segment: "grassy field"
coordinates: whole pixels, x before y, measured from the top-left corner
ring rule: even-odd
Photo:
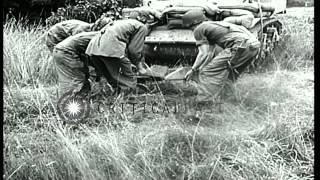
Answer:
[[[313,9],[308,8],[304,16],[289,13],[280,17],[284,24],[284,35],[278,50],[274,53],[267,72],[243,75],[234,85],[235,91],[233,95],[225,99],[219,110],[197,112],[200,118],[199,122],[189,121],[188,116],[196,111],[190,108],[180,113],[163,113],[158,106],[158,113],[133,113],[129,111],[125,113],[112,113],[108,108],[101,112],[93,111],[87,122],[77,126],[64,125],[56,115],[56,77],[52,62],[48,61],[49,53],[41,39],[45,29],[36,26],[25,28],[22,19],[19,23],[7,22],[4,26],[4,118],[4,178],[9,179],[144,179],[302,179],[314,179],[314,151],[314,92],[313,71],[314,37],[313,24],[308,24],[308,17],[313,15]],[[144,99],[152,101],[164,100],[160,95],[150,95]]]

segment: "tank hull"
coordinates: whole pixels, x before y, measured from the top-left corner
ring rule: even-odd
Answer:
[[[171,66],[180,65],[184,65],[188,64],[191,65],[194,61],[198,53],[198,50],[196,46],[196,42],[194,38],[193,33],[191,29],[167,29],[163,26],[159,26],[154,28],[146,38],[145,42],[144,51],[147,63],[152,64],[159,64]],[[255,25],[249,29],[260,41],[260,42],[265,41],[265,44],[270,43],[268,44],[275,43],[276,39],[272,39],[273,34],[268,34],[268,28],[275,27],[277,34],[281,34],[282,28],[282,23],[278,20],[274,18],[263,18],[263,29],[261,23],[260,19],[256,17],[255,21]],[[261,32],[262,28],[264,34],[266,34],[268,39],[262,41]],[[218,47],[217,52],[221,51],[222,49]],[[263,50],[265,50],[266,46]]]

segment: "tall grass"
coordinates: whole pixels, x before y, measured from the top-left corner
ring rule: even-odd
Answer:
[[[44,34],[46,29],[40,24],[34,24],[32,25],[28,24],[27,20],[21,17],[18,21],[14,19],[10,19],[4,24],[3,33],[3,43],[4,51],[3,55],[4,65],[4,82],[8,85],[18,84],[24,86],[31,85],[35,85],[40,83],[45,84],[52,83],[56,82],[56,75],[55,75],[53,63],[50,59],[50,54],[44,42]]]
[[[17,21],[13,19],[7,21],[4,25],[4,67],[5,82],[9,85],[17,83],[25,85],[36,84],[51,84],[56,82],[57,77],[54,68],[53,63],[50,59],[50,55],[44,43],[44,35],[46,28],[40,24],[27,25],[27,20],[22,18]],[[308,23],[308,17],[304,16],[282,15],[277,17],[283,22],[283,33],[281,41],[275,50],[268,59],[271,65],[272,70],[278,69],[297,70],[303,68],[309,68],[313,66],[314,52],[314,25]]]
[[[308,68],[312,68],[313,64],[314,56],[314,25],[308,22],[309,16],[305,16],[297,15],[299,16],[287,15],[285,16],[280,14],[279,18],[283,24],[283,33],[281,37],[282,38],[280,42],[273,53],[272,52],[268,59],[272,64],[273,67],[277,69],[296,70],[304,69]]]
[[[266,179],[313,179],[314,141],[313,123],[314,119],[313,68],[313,32],[311,23],[303,27],[295,25],[301,23],[306,19],[287,16],[283,17],[286,33],[285,44],[281,45],[282,53],[275,53],[271,70],[265,73],[244,75],[234,85],[236,91],[222,103],[222,111],[206,112],[199,112],[199,121],[190,123],[188,114],[193,114],[193,110],[178,114],[130,113],[113,113],[107,109],[102,113],[94,112],[87,122],[76,126],[63,124],[55,114],[56,95],[55,80],[56,76],[52,64],[48,61],[49,53],[42,40],[36,41],[45,32],[39,25],[31,28],[23,27],[23,20],[16,23],[8,22],[4,26],[5,73],[4,104],[5,117],[4,122],[4,175],[6,179],[143,179]],[[159,95],[152,100],[158,102],[163,98]],[[35,45],[28,49],[33,42]],[[308,45],[303,46],[301,42]]]

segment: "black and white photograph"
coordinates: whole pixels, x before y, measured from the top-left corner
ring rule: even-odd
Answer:
[[[314,0],[4,0],[3,8],[3,179],[10,180],[310,180],[315,179],[314,170],[315,149],[314,110],[315,101],[314,90]]]

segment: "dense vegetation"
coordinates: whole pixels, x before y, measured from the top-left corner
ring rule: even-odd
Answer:
[[[306,2],[310,3],[307,5],[312,6],[314,5],[314,0],[287,0],[287,6],[290,7],[297,7],[301,6],[299,7],[303,6],[302,7],[306,5]]]
[[[42,37],[46,29],[39,25],[25,26],[26,20],[9,21],[5,24],[3,33],[4,39],[4,115],[4,179],[138,179],[258,179],[314,179],[314,173],[314,114],[313,68],[314,56],[314,25],[308,23],[308,18],[313,15],[313,10],[304,9],[294,14],[279,15],[284,24],[284,34],[278,48],[272,55],[267,73],[244,74],[234,86],[235,91],[225,97],[220,111],[206,109],[200,113],[192,108],[180,113],[162,113],[161,108],[155,109],[161,113],[139,112],[133,114],[129,111],[124,113],[118,112],[114,113],[107,108],[97,111],[94,104],[90,119],[78,126],[64,125],[56,114],[56,75],[53,63],[43,41]],[[148,94],[140,97],[143,101],[164,102],[164,97],[160,94]],[[198,113],[199,122],[190,121],[189,115]]]

